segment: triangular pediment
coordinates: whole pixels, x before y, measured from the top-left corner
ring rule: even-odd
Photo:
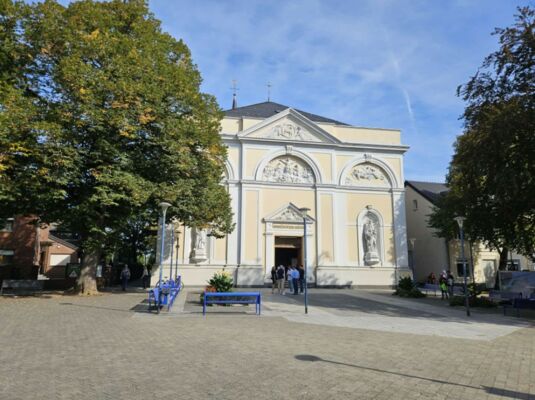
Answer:
[[[238,136],[242,137],[282,141],[301,142],[332,143],[339,143],[340,141],[321,128],[316,124],[298,112],[293,109],[289,108],[271,117],[264,120],[248,129],[241,132]]]
[[[278,209],[264,218],[265,223],[266,222],[294,223],[303,223],[302,215],[300,209],[292,203],[289,203],[284,206]],[[307,224],[316,221],[307,214]]]

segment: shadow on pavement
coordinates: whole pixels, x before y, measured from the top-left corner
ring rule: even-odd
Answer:
[[[439,384],[450,385],[479,390],[483,390],[487,393],[502,396],[513,398],[529,398],[530,394],[510,390],[484,386],[473,386],[431,378],[385,370],[353,364],[346,363],[337,361],[324,359],[315,355],[305,354],[295,355],[295,359],[307,362],[322,362],[366,370],[381,373],[394,375],[409,378],[423,380]]]

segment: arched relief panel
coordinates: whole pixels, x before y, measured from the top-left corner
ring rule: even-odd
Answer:
[[[398,188],[398,182],[393,171],[388,164],[378,159],[366,155],[365,157],[354,159],[347,163],[340,175],[339,182],[340,186],[389,188]]]
[[[292,146],[287,146],[286,151],[282,150],[272,152],[262,159],[258,165],[255,172],[255,180],[280,183],[300,183],[305,184],[322,183],[322,178],[321,173],[316,162],[309,156],[302,152],[292,149]]]

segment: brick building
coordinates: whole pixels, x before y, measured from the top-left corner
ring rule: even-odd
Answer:
[[[54,226],[39,227],[34,224],[35,216],[18,216],[9,219],[0,231],[0,279],[36,279],[40,277],[46,279],[63,279],[65,275],[65,266],[69,263],[78,262],[78,249],[76,245],[55,235]]]

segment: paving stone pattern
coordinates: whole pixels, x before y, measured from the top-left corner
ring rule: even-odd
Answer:
[[[327,322],[303,323],[293,321],[289,315],[295,306],[301,308],[301,299],[272,297],[266,292],[264,314],[258,318],[248,307],[230,307],[234,312],[212,310],[204,319],[191,304],[185,306],[187,293],[177,300],[177,310],[168,314],[148,314],[143,293],[109,293],[96,297],[56,296],[37,298],[0,298],[0,400],[37,399],[338,399],[535,399],[535,330],[527,323],[492,340],[472,340],[414,333],[403,333],[335,326]],[[390,300],[365,295],[361,304],[333,311],[332,316],[347,317],[364,305],[368,314],[379,315],[387,325],[390,318],[414,317],[420,307],[406,302],[402,306],[388,305]],[[328,291],[322,304],[320,292],[316,292],[314,307],[334,307]],[[437,306],[427,304],[423,320],[445,313]],[[339,291],[337,295],[354,296],[354,291]],[[345,302],[359,302],[356,297]]]

